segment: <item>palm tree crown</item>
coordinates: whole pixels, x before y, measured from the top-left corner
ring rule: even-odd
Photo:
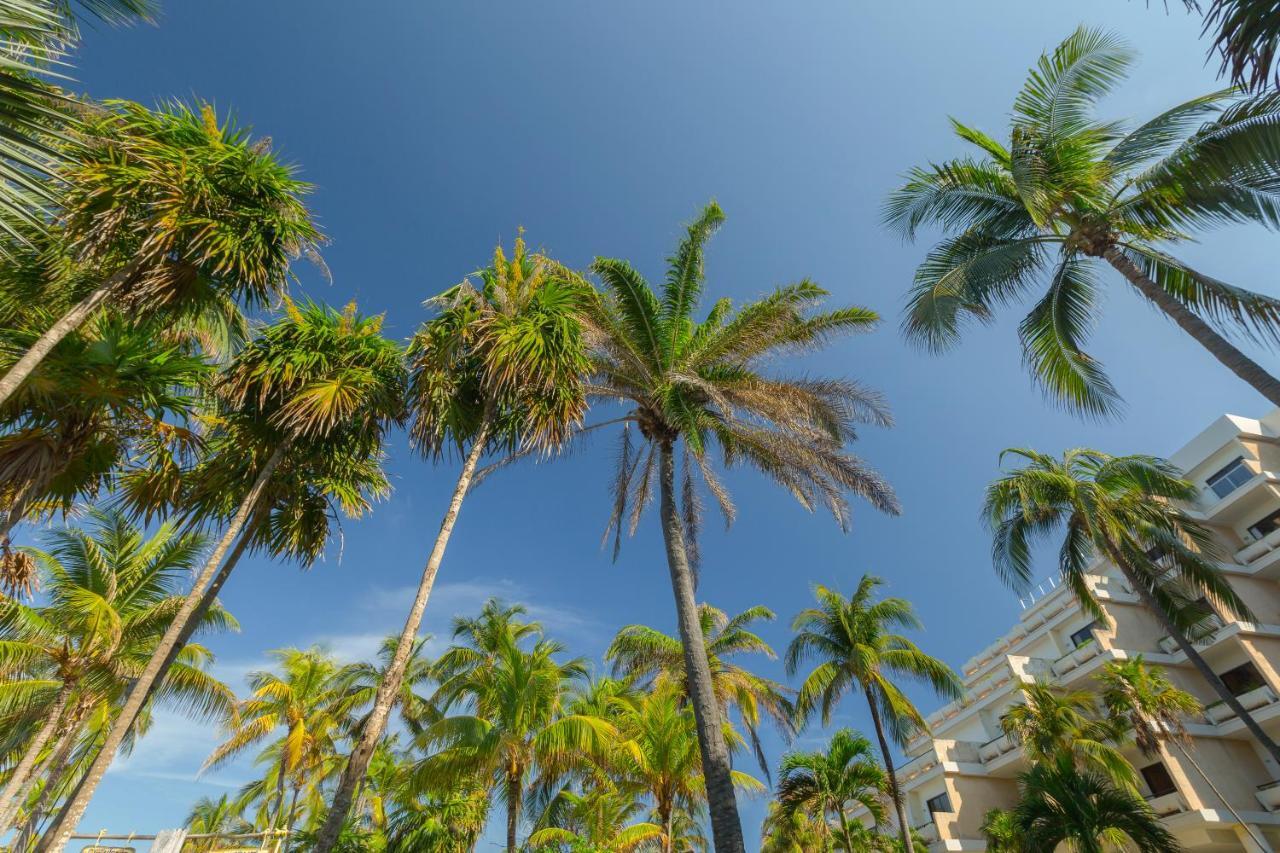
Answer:
[[[1008,145],[952,119],[954,132],[981,153],[914,170],[886,204],[885,221],[910,239],[926,224],[952,234],[932,249],[917,271],[903,327],[907,336],[938,352],[956,343],[967,319],[988,320],[997,308],[1017,300],[1040,283],[1048,287],[1019,326],[1025,362],[1049,395],[1075,410],[1097,416],[1117,410],[1118,394],[1097,361],[1083,350],[1102,295],[1091,261],[1102,258],[1230,368],[1280,406],[1280,383],[1234,348],[1220,332],[1274,342],[1280,337],[1280,300],[1227,284],[1195,270],[1158,247],[1187,241],[1194,230],[1226,223],[1253,222],[1280,227],[1280,197],[1275,190],[1280,173],[1280,98],[1270,95],[1240,101],[1229,90],[1204,96],[1175,107],[1127,133],[1119,123],[1097,121],[1090,112],[1096,101],[1123,79],[1133,57],[1119,40],[1103,32],[1080,29],[1037,63],[1014,104],[1012,136]]]

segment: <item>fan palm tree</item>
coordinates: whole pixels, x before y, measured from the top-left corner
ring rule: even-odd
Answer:
[[[239,703],[229,721],[227,738],[213,751],[204,764],[204,769],[213,769],[224,765],[247,750],[272,739],[263,754],[269,757],[276,786],[272,828],[287,830],[292,827],[296,800],[303,788],[314,782],[326,759],[339,753],[338,743],[350,726],[355,698],[346,688],[341,665],[330,655],[317,648],[303,650],[291,648],[269,652],[280,671],[254,671],[246,677],[252,694]],[[293,799],[286,801],[286,789],[291,790]]]
[[[32,562],[10,546],[12,529],[26,516],[69,511],[76,501],[95,498],[109,484],[112,476],[138,444],[161,434],[185,434],[182,424],[193,402],[191,391],[207,378],[208,366],[179,343],[164,344],[157,341],[158,324],[131,322],[116,314],[102,314],[64,341],[26,384],[0,408],[0,479],[4,484],[0,491],[0,577],[9,595],[30,594]],[[6,327],[0,335],[6,342],[16,331]]]
[[[499,246],[489,267],[476,273],[477,283],[467,280],[428,302],[439,313],[421,326],[411,342],[409,404],[414,418],[410,433],[420,453],[438,460],[454,449],[465,459],[387,672],[334,796],[330,814],[318,838],[317,853],[328,853],[347,815],[355,791],[390,714],[453,528],[481,457],[491,451],[549,452],[562,444],[587,407],[581,381],[586,368],[585,348],[577,316],[588,292],[573,279],[556,273],[556,266],[540,254],[530,253],[522,238],[517,240],[510,260]]]
[[[794,712],[786,687],[731,662],[728,658],[743,654],[761,654],[770,659],[776,658],[773,648],[748,628],[755,622],[776,619],[775,614],[765,606],[753,607],[731,618],[724,612],[705,603],[699,606],[699,619],[715,694],[726,719],[730,708],[736,708],[761,768],[767,773],[767,762],[759,736],[761,717],[767,714],[786,740],[795,735]],[[644,625],[628,625],[619,631],[605,653],[605,660],[611,663],[615,673],[638,682],[660,681],[673,683],[687,697],[683,647],[680,640]]]
[[[720,713],[696,604],[694,576],[699,520],[696,479],[700,475],[728,521],[734,516],[733,504],[707,457],[708,446],[719,446],[726,465],[749,464],[789,491],[805,507],[826,506],[843,529],[849,522],[848,492],[861,495],[882,511],[898,513],[898,502],[887,482],[846,448],[861,423],[890,424],[890,417],[879,395],[851,381],[774,376],[764,372],[765,362],[784,353],[820,349],[838,334],[869,330],[878,320],[876,313],[858,306],[825,312],[811,310],[827,293],[808,280],[785,287],[735,310],[728,298],[718,300],[701,322],[693,320],[705,285],[704,254],[707,242],[725,218],[719,206],[711,202],[692,223],[670,259],[665,282],[658,293],[627,261],[598,257],[592,267],[605,292],[589,306],[588,320],[593,346],[592,396],[631,407],[625,416],[610,529],[615,531],[615,558],[624,527],[634,532],[656,484],[661,524],[684,656],[688,693],[696,715],[715,843],[719,853],[739,853],[744,847]],[[681,496],[677,496],[676,456],[683,458]]]
[[[1078,449],[1065,452],[1061,459],[1027,449],[1010,449],[1001,454],[1025,460],[1025,465],[1006,474],[988,487],[982,515],[993,532],[993,561],[999,577],[1017,588],[1026,588],[1032,579],[1031,543],[1063,530],[1058,570],[1084,609],[1105,623],[1109,621],[1089,586],[1088,569],[1095,554],[1113,564],[1206,681],[1243,722],[1258,741],[1280,762],[1280,750],[1199,654],[1188,637],[1188,603],[1203,595],[1245,620],[1251,618],[1249,609],[1222,575],[1216,564],[1217,547],[1211,532],[1179,507],[1195,502],[1198,490],[1167,462],[1153,457],[1135,455],[1114,457],[1094,450]],[[1168,575],[1176,576],[1177,584],[1166,581]]]
[[[291,261],[303,254],[313,256],[322,239],[301,199],[309,187],[293,177],[293,169],[279,162],[266,143],[252,141],[248,133],[229,121],[219,122],[211,105],[195,108],[176,102],[152,110],[122,100],[86,112],[61,204],[68,241],[81,261],[112,271],[42,333],[0,378],[0,404],[9,398],[56,345],[104,305],[113,304],[134,311],[164,311],[178,316],[223,311],[228,297],[259,306],[285,293]]]
[[[871,743],[863,736],[845,728],[834,732],[824,751],[794,752],[784,755],[780,767],[777,797],[783,810],[803,811],[811,816],[823,839],[822,849],[831,850],[829,815],[839,825],[844,851],[856,850],[847,812],[850,807],[863,806],[879,824],[883,818],[883,795],[887,785],[884,771],[873,756]]]
[[[1231,91],[1206,95],[1176,106],[1127,133],[1119,123],[1097,121],[1090,112],[1096,101],[1124,78],[1132,55],[1114,35],[1081,28],[1040,59],[1014,103],[1011,141],[1008,147],[980,131],[952,120],[955,133],[982,153],[911,171],[906,183],[888,198],[885,221],[911,240],[922,226],[935,225],[952,234],[932,249],[917,270],[904,323],[905,335],[936,352],[955,344],[969,319],[988,320],[997,307],[1013,302],[1041,283],[1048,288],[1019,326],[1025,360],[1035,380],[1054,398],[1075,411],[1097,416],[1117,411],[1118,395],[1102,368],[1083,348],[1102,297],[1093,262],[1102,259],[1146,299],[1273,404],[1280,405],[1280,382],[1231,343],[1232,334],[1272,344],[1280,339],[1280,300],[1231,285],[1199,272],[1160,247],[1188,241],[1196,230],[1227,223],[1251,222],[1280,227],[1280,98],[1270,95],[1240,101]]]
[[[349,513],[358,513],[369,505],[362,487],[371,483],[383,494],[387,487],[380,469],[386,432],[401,417],[404,384],[400,348],[380,334],[381,318],[358,316],[354,303],[341,313],[310,302],[298,307],[289,302],[286,316],[265,327],[237,356],[217,383],[222,436],[228,453],[217,453],[217,469],[199,481],[206,485],[202,495],[214,520],[226,519],[222,535],[195,578],[189,592],[146,668],[140,673],[121,714],[84,781],[61,816],[45,850],[61,853],[135,716],[180,646],[191,620],[206,609],[250,538],[260,534],[254,515],[265,512],[284,523],[266,529],[268,542],[281,551],[316,544],[315,529],[328,530],[325,508],[332,499]],[[272,506],[271,499],[298,492],[279,486],[301,483],[309,483],[309,500],[281,508]],[[219,567],[242,531],[249,535],[239,541],[219,580]],[[235,508],[225,515],[218,511],[220,499]]]
[[[417,790],[428,791],[448,788],[479,777],[504,801],[507,811],[506,844],[509,853],[518,850],[517,833],[519,819],[530,777],[537,775],[550,780],[593,757],[602,755],[617,732],[608,721],[591,715],[565,713],[572,685],[586,675],[585,663],[581,659],[557,660],[564,648],[553,640],[537,639],[528,649],[510,639],[504,641],[490,666],[474,669],[468,677],[445,683],[437,700],[444,711],[463,703],[471,713],[449,716],[427,728],[419,740],[422,748],[434,750],[412,770]]]
[[[921,681],[944,699],[959,699],[963,688],[957,675],[942,662],[928,655],[896,630],[922,627],[909,601],[895,597],[875,599],[876,591],[884,582],[879,578],[865,574],[849,599],[819,584],[814,591],[818,606],[800,612],[791,623],[795,634],[785,656],[786,671],[793,676],[807,659],[818,662],[803,682],[797,698],[797,712],[806,719],[820,707],[823,724],[828,723],[836,703],[851,689],[861,690],[867,701],[888,781],[891,799],[896,810],[899,834],[904,850],[913,850],[907,817],[890,750],[889,738],[902,747],[915,733],[928,731],[926,720],[894,680],[901,678]]]
[[[1203,706],[1193,695],[1174,686],[1161,667],[1147,664],[1143,656],[1139,655],[1132,659],[1107,662],[1098,678],[1103,706],[1112,719],[1124,721],[1132,733],[1135,744],[1144,756],[1154,757],[1160,754],[1162,744],[1173,745],[1188,763],[1192,765],[1225,807],[1257,842],[1261,842],[1252,828],[1241,816],[1201,767],[1187,747],[1190,737],[1185,727],[1185,717],[1202,712]]]
[[[1013,812],[1017,835],[1029,850],[1054,850],[1061,846],[1082,853],[1102,853],[1107,850],[1132,848],[1145,853],[1177,853],[1183,849],[1146,802],[1135,793],[1115,785],[1103,774],[1080,770],[1069,761],[1051,761],[1037,764],[1019,776],[1020,799]]]
[[[1096,695],[1086,690],[1069,691],[1041,681],[1019,685],[1023,701],[1009,709],[1001,718],[1001,729],[1012,741],[1021,745],[1029,761],[1037,762],[1069,761],[1084,771],[1103,774],[1116,784],[1136,791],[1136,772],[1117,746],[1125,736],[1124,729],[1116,725],[1113,719],[1099,715]]]
[[[29,553],[47,580],[46,603],[34,607],[10,599],[0,604],[0,670],[5,676],[0,692],[0,719],[5,730],[31,730],[0,794],[0,835],[12,827],[14,818],[43,773],[47,782],[59,773],[93,709],[104,701],[116,701],[151,654],[183,599],[177,589],[204,551],[205,538],[196,532],[179,532],[173,524],[160,525],[149,538],[119,514],[93,510],[87,527],[56,529],[46,535],[48,550]],[[208,675],[190,658],[178,662],[157,693],[157,699],[204,719],[226,710],[234,699],[230,689]],[[201,622],[202,630],[228,630],[237,625],[222,608],[212,608]],[[193,647],[197,657],[208,653]]]

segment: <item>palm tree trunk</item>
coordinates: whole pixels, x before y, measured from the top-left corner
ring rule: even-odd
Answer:
[[[147,664],[134,683],[99,752],[61,815],[38,849],[38,853],[61,853],[75,829],[96,789],[150,694],[154,684],[163,677],[167,661],[192,616],[203,601],[204,595],[224,557],[252,514],[272,475],[284,457],[290,443],[286,439],[276,448],[260,470],[254,483],[246,494],[218,544],[210,555],[179,610],[173,618]]]
[[[890,786],[890,795],[896,811],[904,853],[912,853],[913,849],[910,832],[911,828],[908,821],[891,754],[884,732],[883,725],[875,698],[870,688],[866,686],[864,690],[875,730]]]
[[[1155,598],[1151,591],[1128,565],[1113,542],[1107,541],[1105,545],[1110,559],[1120,570],[1130,585],[1194,666],[1224,702],[1242,721],[1254,738],[1280,763],[1280,747],[1263,729],[1208,665],[1180,628],[1176,626]]]
[[[341,777],[324,824],[317,838],[315,853],[329,853],[336,843],[351,806],[354,791],[367,772],[373,752],[384,731],[391,711],[399,695],[407,666],[436,577],[460,510],[473,478],[477,464],[483,455],[492,424],[491,414],[487,412],[461,469],[452,497],[420,580],[414,600],[401,633],[392,661],[378,688],[373,705]]]
[[[0,836],[8,831],[25,795],[30,790],[27,782],[35,777],[35,770],[40,754],[64,718],[75,685],[69,681],[64,681],[55,698],[55,710],[49,714],[31,740],[0,795]]]
[[[54,793],[67,771],[79,731],[79,725],[82,719],[82,715],[74,720],[72,727],[63,735],[53,756],[50,760],[45,778],[45,785],[20,835],[28,841],[35,836],[41,817],[54,802]],[[26,843],[14,845],[14,851],[21,851],[26,848]]]
[[[44,332],[0,380],[0,404],[4,403],[18,388],[60,341],[78,328],[120,288],[134,276],[140,264],[135,261],[118,271],[83,300],[69,310]]]
[[[517,832],[519,815],[521,804],[522,784],[520,778],[514,775],[509,775],[507,781],[507,820],[506,847],[507,853],[517,853],[518,849]]]
[[[1176,746],[1180,753],[1194,768],[1207,784],[1210,789],[1226,808],[1229,812],[1244,828],[1261,850],[1266,850],[1269,846],[1264,840],[1259,837],[1252,827],[1247,824],[1241,816],[1217,787],[1213,781],[1200,766],[1188,750],[1175,739],[1170,738],[1165,741]]]
[[[1226,367],[1251,386],[1275,406],[1280,406],[1280,381],[1247,356],[1200,318],[1143,273],[1141,269],[1117,247],[1112,246],[1104,252],[1103,257],[1133,285],[1138,291],[1206,349]]]
[[[291,848],[293,835],[292,828],[295,818],[297,803],[300,791],[300,786],[294,785],[288,810],[285,817],[283,828],[287,834],[284,841],[283,853],[287,853]]]
[[[660,818],[663,829],[663,836],[661,844],[661,853],[674,853],[674,809],[672,803],[667,802],[660,809]]]
[[[853,840],[851,830],[846,812],[841,803],[839,810],[840,823],[845,844],[846,853],[854,853]],[[912,853],[909,849],[906,853]]]
[[[681,520],[674,498],[675,469],[672,443],[667,441],[660,445],[660,508],[664,540],[684,654],[688,694],[693,705],[711,821],[715,853],[744,853],[745,848],[732,778],[730,758],[724,737],[722,720],[714,691],[696,603],[692,573],[688,559]]]

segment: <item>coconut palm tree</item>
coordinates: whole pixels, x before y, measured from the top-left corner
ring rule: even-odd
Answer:
[[[223,531],[146,668],[141,672],[117,722],[81,786],[64,811],[43,850],[62,851],[134,718],[180,646],[191,620],[206,609],[240,554],[261,531],[254,516],[273,509],[271,499],[297,492],[286,486],[310,483],[309,500],[283,508],[279,514],[286,523],[269,528],[267,541],[280,551],[316,543],[315,530],[328,530],[325,509],[331,499],[348,512],[362,511],[369,503],[361,488],[372,481],[385,493],[386,485],[380,469],[386,432],[400,417],[403,406],[403,372],[399,347],[381,335],[381,317],[361,317],[352,303],[342,313],[310,302],[298,307],[289,302],[286,316],[263,329],[236,357],[217,383],[221,437],[228,452],[217,454],[216,475],[199,479],[206,485],[223,483],[208,501],[215,510],[219,499],[235,504],[229,515],[211,512],[213,520],[225,520]],[[223,567],[234,542],[236,547]]]
[[[194,401],[191,391],[207,378],[209,370],[202,359],[188,352],[182,343],[165,344],[158,341],[159,326],[153,322],[133,322],[115,313],[101,313],[77,333],[67,337],[26,384],[0,408],[0,507],[0,579],[9,595],[29,595],[33,564],[9,544],[12,530],[24,517],[70,511],[75,502],[94,498],[110,485],[113,475],[139,444],[159,434],[184,434],[183,424]],[[20,332],[10,327],[0,331],[0,340],[7,344]]]
[[[1028,850],[1054,850],[1060,846],[1083,853],[1097,853],[1118,848],[1135,849],[1144,853],[1177,853],[1183,849],[1146,802],[1135,793],[1115,785],[1103,774],[1081,770],[1068,760],[1038,763],[1019,776],[1020,799],[1013,812],[1017,835]]]
[[[489,787],[480,780],[472,779],[453,789],[424,796],[413,795],[400,798],[389,820],[390,832],[386,849],[388,853],[419,853],[426,850],[435,853],[473,853],[486,824],[490,805]]]
[[[60,203],[68,242],[81,262],[112,271],[40,335],[0,378],[0,404],[10,397],[52,349],[104,305],[112,304],[133,311],[162,311],[179,316],[224,311],[227,297],[260,306],[285,293],[291,261],[302,255],[313,255],[322,239],[301,199],[309,187],[293,177],[293,168],[279,162],[265,141],[253,142],[248,132],[227,121],[220,123],[211,105],[189,106],[175,101],[152,111],[127,101],[112,101],[86,112]]]
[[[765,372],[764,363],[784,353],[820,349],[836,335],[871,329],[879,319],[873,311],[855,307],[822,312],[813,309],[827,293],[808,280],[785,287],[735,310],[729,298],[716,301],[702,321],[693,320],[705,285],[704,256],[706,244],[725,218],[719,206],[711,202],[692,223],[670,259],[665,282],[658,292],[627,261],[598,257],[592,267],[605,292],[589,306],[587,322],[593,347],[592,396],[626,406],[610,527],[615,533],[615,557],[624,526],[634,532],[655,487],[691,702],[696,715],[715,844],[719,853],[740,853],[744,847],[720,713],[696,604],[694,575],[699,517],[696,480],[700,475],[729,521],[734,515],[733,503],[706,456],[709,446],[719,446],[727,465],[748,464],[786,488],[807,509],[825,505],[844,529],[849,519],[848,492],[861,495],[882,511],[897,513],[900,507],[889,485],[867,465],[845,449],[861,423],[890,424],[890,418],[880,396],[851,381],[780,376]],[[677,497],[676,457],[683,459],[681,495]]]
[[[884,817],[883,796],[887,786],[884,771],[873,757],[871,741],[845,727],[834,733],[823,751],[793,752],[784,755],[780,765],[777,800],[784,810],[802,811],[811,816],[823,839],[822,850],[832,850],[829,817],[838,824],[844,851],[855,851],[854,837],[848,819],[847,809],[860,805],[872,815],[878,825]]]
[[[505,639],[490,666],[477,668],[466,678],[446,682],[437,698],[444,711],[463,704],[470,713],[448,716],[428,728],[419,739],[420,747],[432,751],[412,771],[416,791],[446,790],[479,777],[505,802],[507,813],[506,844],[509,853],[518,850],[517,829],[529,781],[536,775],[548,780],[603,754],[617,731],[603,718],[566,712],[572,685],[587,675],[582,659],[558,660],[564,649],[558,642],[536,639],[527,649],[517,641]]]
[[[388,670],[336,790],[328,819],[318,838],[317,853],[329,853],[350,808],[352,798],[390,714],[452,531],[482,455],[491,451],[549,452],[559,446],[581,419],[586,407],[582,378],[586,368],[585,348],[577,317],[588,291],[572,278],[557,274],[555,265],[542,255],[530,253],[521,237],[510,260],[499,246],[490,266],[429,302],[439,313],[417,330],[410,347],[409,405],[413,416],[411,435],[420,453],[438,460],[454,449],[464,460]]]
[[[419,734],[424,728],[440,719],[440,714],[428,697],[418,691],[435,680],[435,665],[424,653],[424,648],[430,637],[422,637],[416,642],[404,672],[400,692],[394,706],[410,733]],[[386,678],[398,644],[398,635],[391,635],[384,639],[377,653],[377,661],[358,661],[344,668],[345,689],[352,697],[354,707],[361,708],[371,706],[381,684]],[[367,721],[367,714],[360,717],[357,726],[364,726]]]
[[[1280,23],[1277,19],[1274,6],[1264,0],[1208,0],[1207,7],[1202,9],[1199,0],[1184,0],[1187,9],[1204,14],[1203,34],[1214,36],[1213,49],[1221,56],[1221,74],[1229,73],[1233,82],[1242,88],[1258,91],[1273,85],[1280,85],[1280,69],[1277,65],[1277,49],[1280,45]]]
[[[1193,695],[1174,686],[1161,667],[1148,664],[1141,654],[1132,659],[1107,662],[1097,679],[1101,690],[1102,703],[1110,718],[1126,723],[1136,745],[1145,757],[1154,757],[1160,754],[1162,745],[1171,745],[1195,769],[1225,807],[1257,842],[1261,842],[1255,831],[1239,814],[1187,748],[1190,738],[1185,726],[1185,717],[1202,712],[1203,706]]]
[[[215,800],[209,797],[201,797],[193,806],[187,817],[185,824],[189,834],[198,834],[210,836],[242,835],[254,832],[252,824],[245,820],[240,809],[227,793]],[[183,847],[183,853],[209,853],[217,849],[219,839],[215,837],[187,840]]]
[[[1280,762],[1280,749],[1211,669],[1188,638],[1188,603],[1203,595],[1245,620],[1251,618],[1249,609],[1222,575],[1216,564],[1217,547],[1211,532],[1179,507],[1195,502],[1198,490],[1167,462],[1147,455],[1112,456],[1090,449],[1067,450],[1060,459],[1028,449],[1010,449],[1001,454],[1025,460],[1025,464],[989,485],[982,514],[993,533],[993,560],[998,576],[1016,588],[1027,588],[1032,578],[1031,544],[1063,531],[1058,570],[1083,608],[1105,624],[1108,620],[1088,582],[1088,569],[1095,554],[1113,565],[1212,688],[1237,715],[1260,744]]]
[[[962,685],[957,675],[941,661],[931,657],[896,630],[922,627],[909,601],[898,597],[874,598],[883,580],[865,574],[849,598],[820,585],[813,590],[819,606],[799,612],[791,625],[795,633],[784,659],[788,674],[794,675],[806,660],[816,661],[814,669],[807,675],[797,697],[797,711],[804,720],[820,708],[823,725],[828,723],[836,703],[850,690],[861,690],[867,702],[889,784],[890,796],[896,811],[899,834],[904,851],[913,849],[907,817],[890,750],[889,739],[902,746],[916,733],[929,731],[923,716],[894,680],[902,677],[923,682],[942,698],[955,699],[962,695]]]
[[[12,827],[15,816],[43,775],[46,785],[60,776],[94,709],[103,702],[115,703],[152,652],[183,599],[177,589],[204,552],[205,538],[196,532],[180,532],[174,524],[161,524],[150,537],[116,513],[91,509],[86,527],[54,529],[44,536],[49,549],[27,552],[48,582],[44,602],[37,607],[10,600],[0,603],[0,670],[5,676],[0,692],[0,718],[6,731],[30,731],[0,795],[0,835]],[[155,697],[201,719],[229,709],[234,694],[189,658],[176,665]],[[237,624],[222,608],[212,608],[199,625],[202,630],[228,630]],[[193,646],[196,657],[208,653]]]
[[[1052,762],[1061,759],[1069,761],[1084,771],[1103,774],[1117,784],[1136,791],[1137,774],[1116,744],[1123,742],[1126,732],[1111,718],[1100,715],[1096,695],[1087,690],[1066,690],[1045,682],[1032,682],[1019,685],[1023,701],[1009,709],[1001,718],[1001,729],[1013,742],[1021,745],[1028,760],[1034,762]]]
[[[749,629],[753,622],[775,620],[775,614],[765,606],[753,607],[731,618],[724,612],[705,603],[699,606],[699,618],[715,695],[727,720],[730,708],[736,709],[762,770],[768,773],[767,762],[759,736],[761,717],[767,715],[786,740],[795,734],[794,711],[785,686],[756,674],[730,661],[731,657],[743,654],[761,654],[770,659],[776,658],[774,651],[763,639]],[[683,648],[680,640],[644,625],[627,625],[619,631],[605,653],[605,660],[611,663],[615,673],[638,682],[659,681],[674,683],[687,698]]]
[[[238,704],[228,723],[228,737],[208,756],[203,769],[216,769],[271,738],[263,754],[269,759],[276,785],[272,829],[291,830],[300,793],[321,778],[326,759],[339,753],[339,742],[349,729],[356,699],[347,689],[341,665],[332,656],[318,648],[303,650],[292,648],[269,652],[279,671],[254,671],[246,677],[252,694]]]
[[[1273,404],[1280,405],[1280,381],[1232,344],[1232,336],[1273,343],[1280,339],[1280,300],[1227,284],[1197,270],[1161,248],[1190,240],[1195,231],[1222,224],[1248,222],[1280,227],[1280,99],[1270,95],[1240,101],[1230,90],[1203,96],[1174,107],[1127,133],[1119,123],[1097,121],[1092,106],[1124,78],[1133,56],[1112,34],[1081,28],[1039,60],[1014,103],[1011,141],[1007,146],[979,130],[952,120],[954,132],[981,153],[910,171],[907,182],[888,198],[884,220],[910,240],[922,226],[938,226],[950,235],[931,250],[917,270],[903,327],[907,337],[938,353],[957,343],[967,320],[987,321],[996,309],[1043,285],[1046,289],[1019,328],[1026,364],[1046,393],[1069,408],[1093,416],[1117,411],[1119,396],[1100,365],[1083,350],[1102,297],[1094,261],[1104,261],[1142,296]]]

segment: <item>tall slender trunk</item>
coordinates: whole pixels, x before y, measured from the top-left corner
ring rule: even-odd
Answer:
[[[67,771],[79,731],[79,726],[83,719],[83,713],[73,718],[73,722],[69,730],[65,732],[48,764],[48,771],[45,775],[45,784],[20,835],[23,840],[19,843],[15,843],[14,850],[18,853],[26,849],[38,829],[41,819],[54,801],[54,794]]]
[[[268,482],[287,451],[289,442],[285,439],[273,452],[264,464],[251,487],[241,502],[218,544],[210,555],[179,610],[171,621],[146,666],[134,683],[100,750],[63,812],[38,849],[39,853],[61,853],[82,816],[97,787],[149,696],[153,687],[164,675],[165,665],[188,623],[202,602],[206,591],[223,559],[253,512]]]
[[[1151,590],[1128,565],[1114,542],[1106,541],[1105,545],[1108,557],[1120,570],[1129,584],[1197,670],[1224,702],[1242,721],[1248,730],[1276,761],[1280,764],[1280,746],[1269,736],[1204,660],[1180,628],[1176,626],[1155,598]]]
[[[1280,406],[1280,381],[1242,352],[1229,341],[1143,273],[1141,269],[1117,247],[1112,246],[1103,253],[1103,257],[1133,285],[1138,291],[1198,342],[1226,367],[1251,386],[1275,406]]]
[[[725,740],[719,706],[715,696],[695,598],[692,572],[689,564],[680,515],[675,504],[675,469],[672,443],[664,441],[660,446],[660,510],[663,534],[684,655],[688,694],[693,705],[711,821],[715,853],[744,853],[745,847],[732,778],[730,757]]]
[[[908,822],[905,807],[896,774],[889,746],[885,736],[879,708],[870,687],[864,687],[864,692],[866,697],[890,786],[890,795],[896,811],[904,853],[912,853],[911,828]]]
[[[0,836],[9,830],[25,796],[29,790],[28,781],[32,779],[40,754],[66,715],[74,686],[73,682],[64,680],[55,698],[54,704],[55,710],[49,714],[32,738],[0,795]]]
[[[1170,738],[1165,741],[1173,744],[1204,780],[1213,793],[1258,845],[1260,850],[1266,850],[1270,846],[1263,839],[1259,838],[1256,832],[1242,817],[1199,764],[1194,758],[1189,750],[1176,740]]]
[[[399,638],[393,659],[377,691],[372,708],[344,769],[324,824],[317,838],[315,853],[329,853],[336,843],[350,809],[354,792],[366,773],[374,750],[383,733],[391,711],[399,695],[408,662],[413,650],[424,613],[449,540],[478,463],[483,454],[492,425],[491,415],[487,413],[476,435],[458,478],[453,494],[421,577],[414,600]]]
[[[670,801],[665,801],[659,808],[660,816],[660,820],[663,830],[663,837],[661,843],[661,853],[674,853],[674,810],[673,805]]]
[[[70,309],[44,332],[0,380],[0,404],[4,403],[19,387],[59,342],[82,325],[96,310],[104,305],[116,291],[131,279],[139,268],[139,264],[134,262],[121,269],[79,303]]]
[[[518,849],[517,830],[522,797],[522,782],[520,777],[510,773],[507,780],[507,816],[506,849],[507,853],[517,853]]]
[[[292,826],[295,820],[297,802],[300,792],[300,786],[294,784],[288,810],[286,814],[284,823],[282,827],[286,833],[283,849],[284,853],[288,853],[291,848],[293,836]]]
[[[838,805],[840,823],[847,853],[854,853],[853,840],[851,830],[848,819],[843,803]],[[909,849],[905,853],[912,853]]]

